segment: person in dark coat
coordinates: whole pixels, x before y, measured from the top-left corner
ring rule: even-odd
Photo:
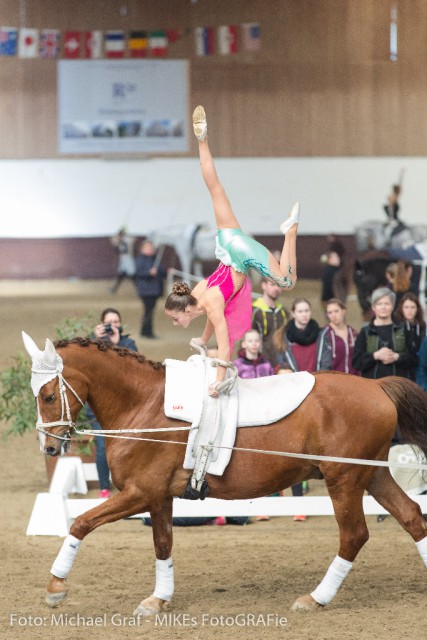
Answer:
[[[143,305],[143,312],[141,328],[141,336],[151,339],[156,337],[153,332],[153,316],[156,303],[159,297],[163,296],[163,286],[166,273],[165,269],[161,266],[153,244],[151,241],[146,240],[142,242],[139,255],[136,259],[136,286]]]
[[[135,341],[127,334],[123,334],[122,320],[121,315],[117,309],[109,307],[103,310],[101,315],[100,322],[95,328],[94,333],[91,338],[103,340],[116,346],[126,348],[137,353],[137,347]],[[99,498],[107,498],[111,497],[110,484],[110,471],[106,455],[106,439],[102,436],[95,436],[94,440],[96,449],[96,464],[100,485]],[[89,405],[86,403],[85,407],[87,417],[91,424],[91,429],[101,430],[102,428]]]

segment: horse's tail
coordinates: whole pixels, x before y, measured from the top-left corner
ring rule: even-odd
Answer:
[[[398,416],[399,433],[401,437],[406,443],[418,445],[427,457],[427,395],[425,391],[415,383],[405,378],[392,376],[391,377],[379,379],[378,383],[394,404],[397,410]]]

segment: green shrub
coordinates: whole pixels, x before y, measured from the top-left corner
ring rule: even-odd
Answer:
[[[30,383],[31,377],[31,368],[28,356],[21,351],[13,358],[14,364],[0,372],[0,417],[8,426],[4,434],[5,439],[11,434],[22,436],[26,431],[31,430],[35,427],[37,417],[35,403]],[[65,318],[59,325],[55,326],[56,339],[71,339],[79,335],[86,336],[91,333],[94,323],[94,314],[91,313],[82,318]],[[87,422],[87,416],[83,407],[77,419],[81,422]]]

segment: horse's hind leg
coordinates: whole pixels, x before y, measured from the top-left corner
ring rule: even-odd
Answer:
[[[426,567],[427,565],[427,531],[426,524],[422,516],[420,506],[409,497],[394,480],[388,468],[380,467],[375,472],[367,487],[372,496],[388,511],[411,536],[415,542]]]
[[[136,616],[140,615],[147,616],[155,614],[167,609],[173,594],[174,588],[174,582],[173,565],[171,554],[173,540],[172,527],[172,499],[168,499],[160,509],[151,512],[151,519],[156,558],[156,584],[153,594],[142,601],[132,614]]]
[[[313,592],[300,597],[296,600],[292,608],[295,611],[308,611],[320,608],[331,602],[351,568],[352,564],[358,553],[369,537],[363,510],[363,490],[354,490],[354,477],[351,482],[347,482],[339,487],[329,488],[330,496],[334,506],[335,516],[339,527],[340,541],[338,554],[331,564],[324,578]]]

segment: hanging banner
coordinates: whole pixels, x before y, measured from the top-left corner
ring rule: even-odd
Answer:
[[[188,62],[183,60],[60,60],[58,64],[58,153],[69,154],[162,153],[184,153],[188,151]]]

